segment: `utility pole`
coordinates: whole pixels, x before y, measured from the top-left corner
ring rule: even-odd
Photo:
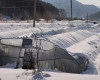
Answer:
[[[35,23],[36,17],[36,0],[32,0],[34,1],[33,12],[33,27],[35,27]]]
[[[71,1],[71,21],[73,17],[72,8],[72,0]]]
[[[87,24],[88,22],[88,11],[87,13]]]

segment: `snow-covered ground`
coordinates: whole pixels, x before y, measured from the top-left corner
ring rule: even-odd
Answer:
[[[64,49],[68,51],[70,55],[75,54],[81,53],[86,54],[90,62],[87,70],[80,74],[74,74],[51,71],[43,71],[42,77],[43,75],[44,79],[39,79],[42,80],[68,80],[100,80],[100,24],[86,24],[83,22],[80,24],[75,25],[77,24],[75,23],[69,24],[68,21],[57,21],[53,23],[37,23],[35,28],[32,27],[32,23],[0,23],[0,38],[4,38],[25,37],[34,37],[34,34],[37,34],[39,36],[43,35],[44,36],[50,41],[54,43]],[[9,69],[6,67],[12,67],[15,65],[11,65],[9,64],[5,66],[2,66],[0,69],[0,79],[3,80],[32,80],[33,75],[29,73],[33,72],[31,71],[28,73],[27,71],[20,69]],[[24,72],[29,74],[26,75],[23,75]]]
[[[20,69],[14,70],[16,69],[0,69],[0,75],[2,79],[3,80],[100,80],[100,76],[98,75],[90,75],[76,74],[65,73],[61,72],[49,71],[45,71],[41,72],[43,73],[39,78],[41,79],[33,79],[36,77],[32,75],[32,71],[27,71]]]

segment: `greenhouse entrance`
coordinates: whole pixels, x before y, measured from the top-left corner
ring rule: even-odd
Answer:
[[[25,50],[23,60],[23,64],[22,68],[25,69],[35,69],[36,61],[36,50],[33,48],[29,46],[25,48]]]

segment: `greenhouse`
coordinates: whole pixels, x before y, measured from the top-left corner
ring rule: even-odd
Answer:
[[[35,66],[38,61],[38,65],[42,67],[43,68],[49,68],[53,69],[57,68],[60,71],[71,73],[81,73],[83,71],[80,66],[80,65],[76,59],[69,54],[68,53],[67,51],[52,43],[43,39],[32,39],[24,38],[26,39],[21,38],[23,39],[19,38],[21,39],[1,39],[0,42],[0,66],[5,65],[8,63],[12,63],[16,62],[16,68],[19,68],[21,64],[23,69],[29,68],[28,69],[36,68],[35,67]],[[83,67],[87,67],[85,66],[87,65],[83,66]]]

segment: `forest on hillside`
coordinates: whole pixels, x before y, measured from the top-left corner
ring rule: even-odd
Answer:
[[[14,19],[18,19],[22,20],[29,19],[33,19],[33,12],[34,0],[0,0],[0,16],[4,15],[7,16],[8,16]],[[37,6],[36,5],[36,10],[37,14],[36,12],[37,19],[40,18],[49,19],[50,18],[54,18],[57,14],[58,16],[58,12],[59,10],[55,7],[49,3],[40,1],[41,0],[37,0],[36,4]]]

